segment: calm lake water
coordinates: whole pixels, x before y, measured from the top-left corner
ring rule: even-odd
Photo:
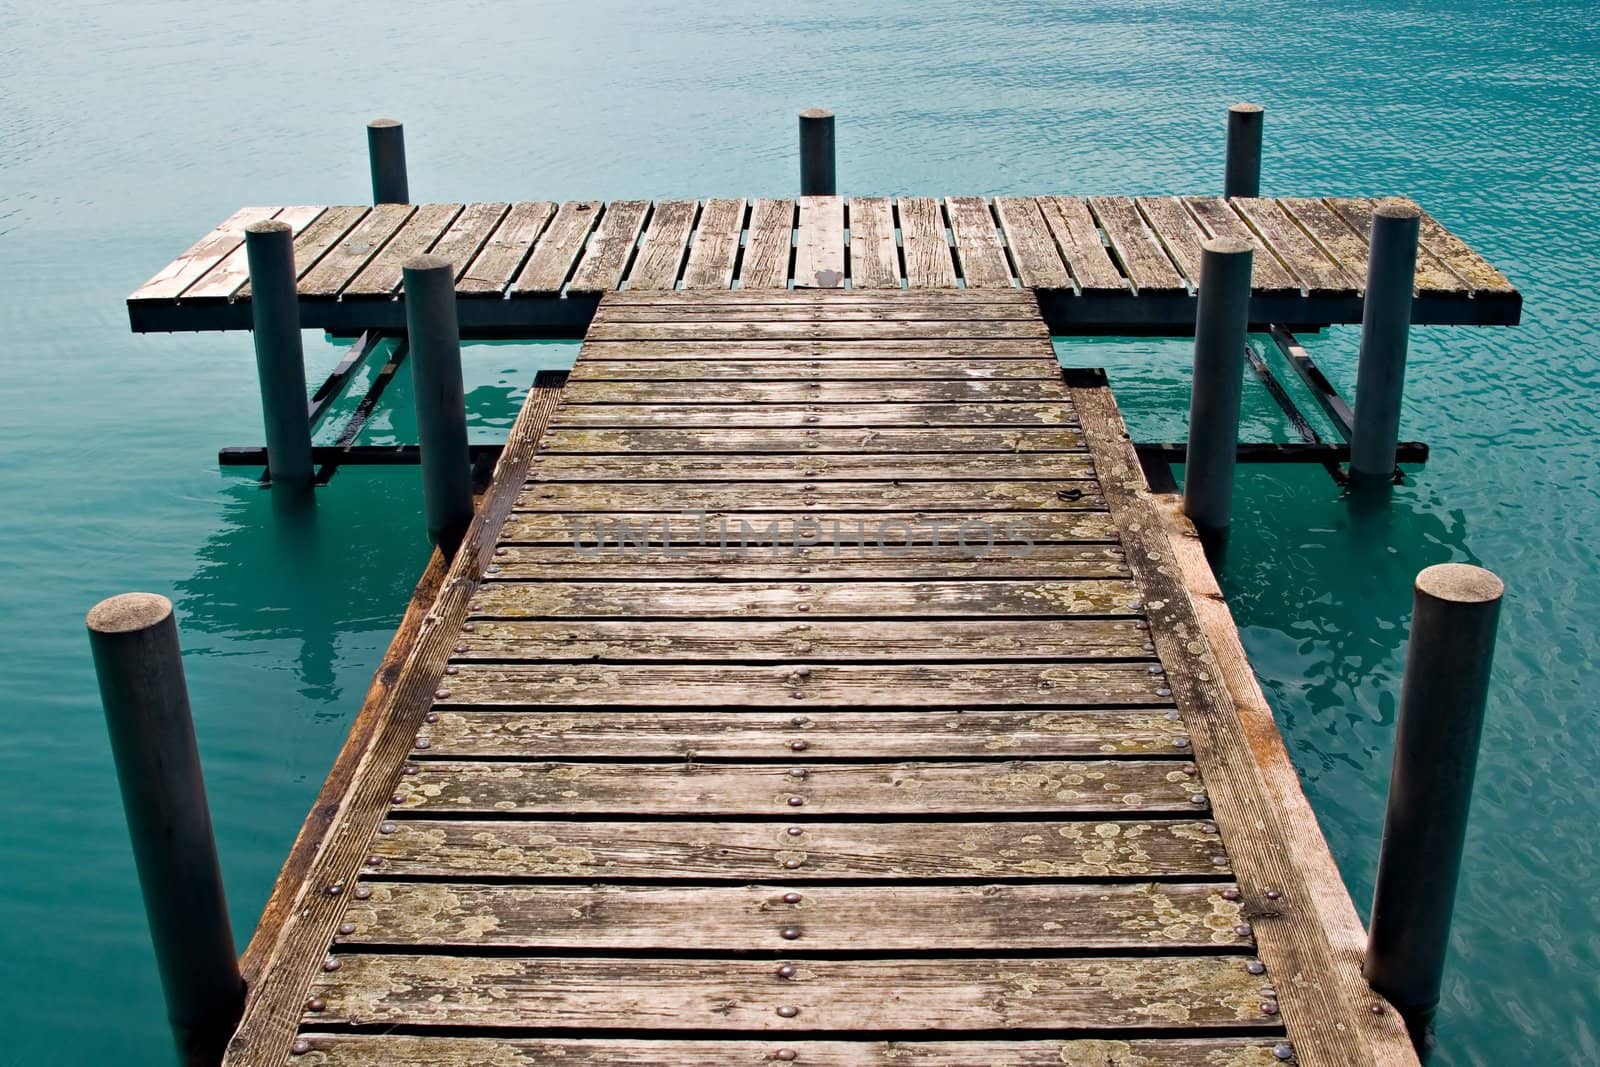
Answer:
[[[251,8],[154,0],[0,5],[0,661],[9,710],[0,743],[0,995],[12,1019],[0,1062],[168,1064],[172,1055],[83,631],[83,612],[102,596],[136,587],[166,593],[176,604],[234,921],[242,945],[426,559],[415,471],[341,472],[308,522],[278,522],[267,493],[214,467],[217,447],[260,441],[252,352],[246,335],[130,336],[122,299],[147,276],[240,204],[358,202],[367,196],[363,123],[382,114],[406,121],[414,198],[444,200],[792,194],[795,111],[818,103],[838,110],[841,184],[846,193],[1212,192],[1220,186],[1223,108],[1244,98],[1267,106],[1267,193],[1412,195],[1499,265],[1527,294],[1525,324],[1515,329],[1430,328],[1415,335],[1403,436],[1430,441],[1434,456],[1380,516],[1356,516],[1320,470],[1246,469],[1224,585],[1325,831],[1363,912],[1370,897],[1413,574],[1441,560],[1481,561],[1506,578],[1507,602],[1441,1022],[1440,1064],[1600,1063],[1600,959],[1596,795],[1600,748],[1591,677],[1596,649],[1600,294],[1600,37],[1592,4],[1535,2],[1396,4],[1226,2],[1202,17],[1180,3],[744,3],[304,4]],[[1180,439],[1187,405],[1187,345],[1167,341],[1061,342],[1067,360],[1107,366],[1139,438]],[[469,399],[480,438],[503,434],[535,369],[571,360],[575,345],[483,346],[468,348]],[[1353,389],[1355,331],[1335,330],[1308,343],[1343,389]],[[402,386],[368,440],[404,438],[410,398]],[[1286,435],[1259,386],[1251,388],[1247,433]],[[308,334],[314,378],[341,350]]]

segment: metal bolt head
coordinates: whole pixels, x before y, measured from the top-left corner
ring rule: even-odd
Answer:
[[[423,737],[418,737],[415,742],[415,747],[418,749],[428,749],[431,745],[430,739]]]
[[[795,807],[803,806],[806,802],[804,797],[796,795],[791,795],[787,800],[788,806]]]
[[[796,968],[790,964],[783,964],[778,967],[775,973],[777,977],[784,979],[789,979],[794,977],[796,973]]]
[[[1212,857],[1211,861],[1214,867],[1226,867],[1228,864],[1228,860],[1226,856],[1220,855]]]
[[[353,896],[359,900],[365,900],[370,898],[372,894],[372,888],[364,885],[357,887],[354,891]]]
[[[792,870],[798,869],[802,866],[803,860],[792,858],[783,862],[783,866],[787,869]]]
[[[1228,887],[1220,890],[1220,895],[1223,899],[1231,901],[1236,901],[1240,899],[1240,891],[1236,888],[1232,887]]]
[[[1293,1058],[1294,1054],[1292,1046],[1287,1043],[1279,1043],[1273,1047],[1272,1052],[1275,1057],[1281,1061],[1287,1061]]]
[[[806,768],[800,767],[790,769],[787,773],[789,777],[802,780],[808,778],[808,772]]]
[[[1251,959],[1246,962],[1245,967],[1248,973],[1252,975],[1260,975],[1265,973],[1266,968],[1263,962],[1258,959]]]
[[[771,1056],[775,1060],[787,1062],[797,1060],[798,1054],[795,1050],[786,1048],[776,1050]]]
[[[403,769],[403,774],[410,776],[415,775],[419,773],[419,766],[412,764],[406,764]]]
[[[1171,689],[1166,687],[1161,687],[1156,690],[1156,695],[1163,697],[1170,697],[1172,693]]]
[[[1148,667],[1148,674],[1157,675],[1164,673],[1163,667],[1158,664],[1153,664]]]
[[[802,603],[797,605],[796,606],[796,611],[803,613],[809,612],[810,608],[810,604]]]
[[[803,836],[804,832],[803,828],[798,826],[792,826],[787,828],[786,832],[788,836],[794,837]]]
[[[357,928],[355,923],[345,922],[340,925],[338,929],[339,935],[348,936],[354,933]]]
[[[1281,898],[1281,892],[1276,889],[1266,889],[1264,895],[1271,900],[1277,900]]]
[[[1250,936],[1253,931],[1249,923],[1240,923],[1234,927],[1235,934],[1241,938]]]
[[[292,1043],[290,1047],[291,1052],[296,1055],[303,1054],[310,1051],[311,1045],[310,1040],[303,1038],[296,1038]]]
[[[1195,805],[1205,805],[1207,802],[1207,796],[1202,793],[1195,793],[1190,796],[1190,802]]]
[[[1261,1013],[1271,1016],[1278,1015],[1279,1007],[1276,1001],[1267,1000],[1263,1000],[1260,1005]]]
[[[314,1013],[324,1011],[326,1007],[325,1001],[319,997],[312,997],[307,1001],[305,1006],[307,1010]]]
[[[1210,835],[1219,833],[1218,828],[1214,823],[1207,823],[1202,825],[1201,829],[1203,833]]]
[[[781,1005],[776,1010],[777,1015],[783,1018],[795,1018],[799,1013],[799,1009],[791,1005]]]
[[[398,828],[394,822],[383,822],[379,828],[379,833],[386,835],[394,834]]]
[[[337,882],[328,886],[326,890],[327,895],[332,896],[339,896],[343,891],[343,884]]]
[[[434,712],[429,712],[425,714],[425,722],[430,723],[436,723],[439,718],[438,713]]]
[[[1172,742],[1173,746],[1180,749],[1184,749],[1189,747],[1190,742],[1187,737],[1175,737]]]
[[[791,926],[783,928],[780,932],[780,935],[783,939],[792,941],[797,940],[801,937],[801,932],[799,928]]]
[[[792,726],[799,727],[806,725],[812,720],[807,716],[795,716],[790,721]]]
[[[434,696],[435,699],[441,701],[446,700],[450,697],[451,693],[449,689],[440,688],[435,691]]]
[[[796,904],[800,903],[802,899],[802,894],[795,892],[789,892],[784,895],[783,899],[784,903],[791,904]]]
[[[323,961],[322,969],[326,972],[334,972],[339,970],[341,966],[340,962],[337,958],[329,957]]]
[[[804,751],[809,747],[807,742],[801,738],[790,742],[789,746],[792,751]]]

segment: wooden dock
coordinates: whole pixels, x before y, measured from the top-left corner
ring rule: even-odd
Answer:
[[[127,303],[135,331],[248,329],[251,315],[242,231],[252,222],[274,218],[294,227],[303,326],[346,332],[404,327],[400,265],[410,256],[432,251],[457,263],[460,326],[468,336],[583,336],[604,292],[820,289],[1033,291],[1053,333],[1187,332],[1193,328],[1200,245],[1208,237],[1243,237],[1257,246],[1251,320],[1297,330],[1360,321],[1373,200],[1361,198],[1079,197],[816,197],[789,199],[648,200],[243,208],[227,219],[133,293]],[[1516,324],[1522,296],[1503,276],[1436,220],[1424,213],[1413,320],[1420,324]]]
[[[606,288],[571,377],[544,376],[527,400],[462,548],[449,564],[436,555],[243,960],[250,993],[229,1064],[510,1064],[1113,1065],[1415,1064],[1403,1025],[1360,977],[1363,931],[1303,795],[1198,544],[1169,503],[1149,492],[1109,390],[1095,374],[1061,375],[1034,294],[1014,288],[1021,226],[990,250],[996,288],[981,288],[964,209],[948,202],[957,245],[913,240],[906,202],[876,201],[876,236],[852,200],[850,257],[796,251],[800,266],[850,270],[855,289],[795,290],[775,253],[768,289],[727,286],[761,262],[761,242],[737,237],[743,202],[589,207],[614,250],[651,225],[637,256],[580,254],[574,205],[517,224],[525,244],[488,283],[497,296],[514,276]],[[963,270],[966,289],[867,289],[872,248],[897,271]],[[379,246],[429,210],[400,208],[370,226],[364,274],[394,302]],[[234,255],[219,240],[210,266],[170,280],[170,306]],[[454,206],[428,216],[432,240],[472,221]],[[352,303],[346,261],[338,284],[314,267],[301,277]],[[786,250],[794,205],[757,201],[757,219],[776,214]],[[477,211],[478,245],[520,211]],[[717,281],[708,291],[674,291],[686,249],[689,275]],[[1034,200],[994,208],[1065,226]],[[566,249],[544,276],[536,233]],[[723,218],[722,239],[688,237]]]

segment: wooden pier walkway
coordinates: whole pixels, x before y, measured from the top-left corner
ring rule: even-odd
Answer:
[[[294,227],[304,327],[353,332],[404,327],[400,265],[410,256],[430,251],[459,263],[460,323],[469,336],[584,335],[602,292],[779,290],[792,288],[1033,290],[1053,332],[1187,332],[1193,328],[1201,242],[1211,236],[1244,237],[1257,245],[1252,320],[1297,329],[1360,321],[1373,200],[1360,198],[1078,197],[994,197],[956,196],[602,201],[242,208],[145,283],[128,300],[131,324],[138,331],[248,329],[251,315],[242,231],[251,222],[275,218]],[[1423,214],[1413,321],[1432,324],[1514,324],[1520,319],[1521,295],[1504,277],[1440,223]]]
[[[1196,543],[1146,486],[1110,392],[1092,374],[1063,379],[1033,294],[1005,286],[959,290],[726,290],[738,244],[729,220],[713,292],[626,289],[601,298],[571,377],[540,380],[520,416],[464,545],[448,567],[436,557],[244,958],[250,996],[229,1064],[553,1064],[1080,1065],[1415,1064],[1402,1024],[1359,975],[1364,936]],[[693,228],[716,211],[682,206],[662,283]],[[649,211],[640,205],[617,240],[630,244]],[[442,232],[462,223],[452,207],[429,224]]]

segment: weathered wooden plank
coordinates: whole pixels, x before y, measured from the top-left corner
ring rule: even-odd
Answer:
[[[550,455],[537,459],[533,473],[537,481],[773,481],[810,479],[923,480],[1021,479],[1028,480],[1094,477],[1093,467],[1085,453],[1040,453],[996,456],[980,454],[955,459],[946,453],[901,453],[895,452],[820,456],[807,454],[783,456],[759,453],[694,456],[596,456]]]
[[[533,251],[509,288],[511,294],[558,294],[571,273],[589,235],[598,222],[605,205],[599,201],[569,201],[562,204],[539,237]]]
[[[786,382],[753,382],[745,381],[681,382],[668,380],[577,382],[569,383],[565,396],[567,404],[649,404],[662,405],[761,404],[944,403],[1067,402],[1067,390],[1060,380],[1044,379],[1017,381],[974,379],[868,382],[819,380]]]
[[[789,881],[838,878],[902,882],[909,879],[1042,881],[1069,878],[1223,876],[1231,872],[1216,836],[1199,821],[807,822],[801,835],[789,835],[785,822],[645,821],[505,821],[401,819],[370,843],[384,873],[412,876],[470,876],[492,870],[501,878],[577,880],[659,879],[665,871],[677,878],[739,883],[779,878]]]
[[[628,288],[648,290],[674,290],[699,208],[698,202],[693,200],[667,200],[656,203],[636,258],[627,275]]]
[[[1021,285],[1036,288],[1071,289],[1071,279],[1035,198],[995,197],[994,206],[1005,234]]]
[[[734,266],[739,251],[745,212],[745,201],[741,199],[708,199],[703,204],[683,275],[683,290],[728,290],[732,283]]]
[[[302,299],[333,299],[364,266],[377,254],[416,210],[414,206],[402,204],[382,204],[374,207],[353,227],[300,279],[299,288]]]
[[[716,381],[730,378],[741,381],[803,381],[825,379],[835,381],[1060,380],[1060,365],[1039,358],[970,359],[833,359],[826,362],[802,358],[729,361],[717,359],[601,359],[587,354],[568,376],[569,383],[608,381]]]
[[[631,508],[644,510],[699,509],[712,513],[767,510],[788,505],[798,509],[841,509],[902,511],[925,507],[955,511],[999,509],[1021,511],[1100,510],[1103,505],[1093,481],[1060,479],[1052,481],[954,481],[682,482],[535,483],[524,488],[515,506],[519,512],[601,512]]]
[[[814,289],[739,289],[719,291],[709,289],[671,294],[649,291],[620,290],[607,298],[608,307],[659,305],[682,307],[736,307],[746,305],[789,305],[828,309],[855,304],[905,306],[940,304],[947,307],[978,306],[982,305],[1035,306],[1037,302],[1031,293],[1014,288],[1002,290],[979,290],[949,289],[930,292],[926,289],[870,289],[837,291]]]
[[[305,1036],[311,1049],[301,1062],[337,1067],[475,1067],[489,1063],[510,1067],[703,1067],[708,1064],[760,1066],[776,1060],[780,1051],[795,1053],[793,1060],[811,1067],[972,1067],[973,1063],[1001,1067],[1281,1067],[1273,1038],[1194,1038],[1111,1040],[1102,1038],[1035,1041],[826,1041],[771,1039],[765,1042],[724,1040],[672,1041],[482,1037],[426,1037],[308,1032]]]
[[[725,429],[593,429],[551,428],[539,443],[542,453],[793,453],[820,456],[839,453],[892,452],[1005,453],[1019,455],[1038,452],[1074,451],[1084,446],[1080,434],[1074,429],[1075,419],[1068,417],[1055,428],[1017,428],[953,427],[934,430],[902,427],[876,427],[861,429],[810,429],[768,428],[759,430]]]
[[[1201,275],[1202,244],[1207,236],[1194,217],[1177,197],[1163,196],[1149,196],[1135,198],[1135,204],[1169,256],[1192,288],[1198,289]]]
[[[752,582],[805,580],[797,575],[810,575],[816,579],[868,579],[889,580],[975,578],[1002,579],[1124,577],[1127,573],[1118,556],[1106,549],[1054,546],[1068,557],[1044,559],[1043,547],[1037,546],[1025,556],[987,549],[982,535],[975,537],[964,551],[953,545],[937,546],[946,550],[941,557],[899,558],[876,553],[864,558],[833,558],[831,553],[815,560],[797,548],[774,554],[765,550],[738,553],[734,545],[725,551],[715,544],[672,542],[670,546],[641,547],[641,538],[616,533],[608,537],[603,545],[522,547],[501,558],[494,575],[506,579],[662,580],[685,581],[703,578]],[[563,553],[561,562],[547,562],[536,557],[543,550]],[[903,548],[908,557],[933,550],[931,545]]]
[[[315,1022],[377,1025],[390,1022],[455,1026],[525,1026],[531,1016],[545,1026],[636,1029],[645,1016],[653,1028],[766,1032],[1043,1029],[1160,1030],[1223,1026],[1276,1030],[1279,1022],[1261,1011],[1260,983],[1233,957],[1009,959],[808,960],[793,980],[775,979],[770,959],[664,960],[551,957],[485,958],[352,953],[313,986],[327,1008]],[[797,1010],[780,1014],[775,1007],[788,1004]],[[474,992],[494,988],[494,997]]]
[[[959,271],[968,289],[1014,288],[1015,282],[987,200],[981,197],[948,197],[945,201]]]
[[[802,777],[774,764],[682,764],[425,761],[397,787],[395,809],[415,815],[579,815],[697,817],[805,814],[808,818],[895,815],[1008,816],[1018,814],[1191,814],[1204,808],[1191,802],[1200,787],[1198,778],[1171,760],[1129,760],[1065,761],[1020,759],[1002,762],[826,764],[801,769]]]
[[[1467,295],[1472,287],[1432,256],[1426,247],[1418,246],[1414,284],[1418,291]],[[1378,201],[1365,198],[1328,198],[1323,202],[1358,234],[1365,245],[1369,240],[1372,226],[1372,211]]]
[[[1031,544],[1105,541],[1113,536],[1107,515],[1095,511],[967,512],[924,510],[886,513],[862,511],[819,510],[797,515],[794,509],[698,517],[675,503],[670,510],[581,513],[520,513],[513,516],[502,535],[505,542],[594,545],[599,536],[614,541],[621,530],[645,533],[648,543],[659,544],[663,535],[670,536],[674,546],[690,546],[707,522],[711,543],[738,546],[753,552],[776,537],[781,548],[797,545],[867,545],[869,551],[890,553],[909,543],[948,542],[952,536],[966,536],[972,543],[992,533],[997,543],[1025,547]]]
[[[327,208],[309,225],[297,235],[294,243],[296,278],[303,279],[331,248],[338,244],[351,229],[367,216],[371,209],[360,206],[337,206]],[[231,299],[238,302],[250,296],[250,286],[247,279],[234,293]]]
[[[1092,197],[1085,201],[1104,232],[1125,276],[1131,281],[1136,292],[1173,293],[1185,291],[1184,279],[1171,263],[1131,199],[1124,197]]]
[[[529,618],[578,617],[797,618],[899,616],[1001,616],[1136,615],[1138,587],[1123,580],[1054,579],[1033,581],[973,580],[906,582],[802,582],[780,586],[768,583],[487,582],[475,596],[473,617]],[[1162,684],[1141,665],[1138,670],[1151,685],[1138,688],[1151,693]]]
[[[253,206],[239,209],[128,296],[129,302],[174,299],[243,244],[245,228],[252,223],[273,218],[280,209],[273,206]]]
[[[908,197],[897,201],[908,289],[956,289],[957,278],[941,204],[936,198]]]
[[[1426,212],[1421,212],[1419,241],[1421,248],[1450,271],[1468,284],[1474,293],[1511,293],[1517,291],[1507,278],[1493,267],[1480,255]],[[1405,200],[1409,204],[1416,206],[1413,201]]]
[[[855,197],[848,202],[850,273],[853,290],[901,289],[902,281],[899,251],[896,239],[892,199],[884,197]]]
[[[745,303],[691,304],[679,307],[660,303],[623,305],[608,305],[596,312],[596,323],[643,323],[690,324],[753,322],[789,323],[818,321],[841,322],[890,322],[894,321],[977,322],[1037,320],[1040,312],[1036,304],[1017,302],[987,304],[931,300],[915,301],[906,299],[874,300],[875,291],[844,291],[834,306],[825,307],[784,300],[765,303]]]
[[[384,247],[346,287],[343,294],[347,297],[369,297],[390,298],[400,289],[404,261],[429,250],[461,212],[464,204],[426,204],[419,207]]]
[[[585,343],[585,361],[628,359],[642,361],[685,359],[748,360],[805,359],[818,362],[872,358],[935,358],[956,362],[954,357],[966,357],[958,362],[1004,359],[1055,360],[1048,338],[1017,339],[1001,345],[994,339],[899,339],[853,340],[846,339],[728,340],[685,339],[658,341],[610,341],[588,337]]]
[[[1364,236],[1355,230],[1321,200],[1313,198],[1278,198],[1276,202],[1294,222],[1304,229],[1316,245],[1339,266],[1343,273],[1352,280],[1357,293],[1364,292],[1368,258],[1368,245]]]
[[[605,292],[617,288],[632,259],[642,230],[652,205],[648,200],[612,201],[605,205],[598,225],[568,286],[571,292]]]
[[[1305,285],[1284,266],[1258,236],[1235,212],[1226,199],[1219,197],[1188,196],[1183,198],[1183,202],[1199,221],[1201,225],[1210,236],[1236,238],[1250,242],[1256,248],[1252,260],[1252,288],[1258,292],[1297,292],[1310,286]]]
[[[1282,1016],[1301,1062],[1308,1065],[1415,1064],[1415,1058],[1392,1010],[1379,1003],[1361,975],[1361,953],[1354,939],[1341,936],[1339,949],[1332,946],[1317,901],[1327,894],[1342,894],[1342,886],[1309,880],[1299,854],[1318,847],[1312,827],[1296,827],[1294,820],[1309,809],[1302,805],[1282,806],[1263,778],[1261,753],[1275,758],[1279,741],[1269,721],[1253,715],[1247,729],[1180,575],[1162,515],[1155,505],[1109,388],[1075,388],[1075,403],[1083,413],[1103,485],[1147,600],[1163,605],[1152,620],[1152,638],[1165,664],[1230,857],[1240,872],[1240,883],[1263,961],[1281,996]]]
[[[821,886],[792,891],[785,886],[662,888],[643,886],[498,886],[368,881],[371,897],[351,904],[344,918],[356,928],[341,941],[349,951],[368,946],[436,946],[530,950],[568,949],[652,951],[681,949],[685,931],[695,930],[695,950],[709,954],[780,950],[882,952],[1074,950],[1105,951],[1238,948],[1249,943],[1233,929],[1241,922],[1240,905],[1221,896],[1222,885],[1185,883],[1071,885],[899,886],[888,908],[881,888]]]
[[[515,202],[456,284],[458,295],[475,296],[499,296],[505,291],[522,267],[534,245],[556,212],[555,203],[541,202]]]
[[[845,275],[845,211],[843,198],[836,196],[803,196],[799,202],[799,220],[796,235],[794,282],[797,288],[834,289],[843,287]]]
[[[1128,283],[1107,252],[1094,219],[1082,197],[1043,196],[1036,199],[1040,211],[1079,290],[1086,293],[1126,292]]]
[[[731,660],[748,663],[856,661],[891,662],[962,659],[999,661],[1038,659],[1057,660],[1149,657],[1148,632],[1131,619],[1079,619],[986,620],[844,621],[819,619],[815,622],[596,620],[480,620],[460,636],[455,657],[458,661],[488,659],[505,661],[622,662]],[[831,552],[807,563],[820,579],[831,570],[871,566],[881,571],[922,558],[963,557],[955,545],[908,550],[908,559],[857,556],[834,559]],[[526,574],[540,553],[558,554],[578,564],[598,557],[564,546],[542,550],[519,547],[496,557],[502,579],[560,578],[560,573]],[[1121,571],[1121,560],[1102,547],[1036,546],[1030,556],[1053,569],[1071,567],[1071,552],[1113,563]],[[652,566],[642,551],[618,565],[637,569],[641,578],[648,576]],[[753,559],[730,567],[788,566],[792,572],[793,563],[776,565]]]
[[[1233,198],[1229,203],[1253,228],[1263,242],[1279,256],[1314,295],[1352,292],[1360,288],[1361,283],[1347,275],[1286,213],[1277,201],[1269,198]]]
[[[787,288],[793,247],[796,206],[793,200],[758,199],[752,202],[748,232],[739,271],[740,290],[782,290]]]
[[[684,706],[771,708],[808,706],[943,708],[1042,706],[1160,706],[1171,702],[1165,680],[1143,663],[1060,663],[769,666],[626,664],[588,665],[461,664],[440,701],[458,707]],[[694,597],[669,588],[663,593],[647,583],[598,583],[593,587],[554,582],[551,594],[540,583],[540,598],[510,606],[494,587],[483,589],[480,615],[601,616],[740,615],[728,596],[709,596],[699,611],[684,605]],[[994,615],[1114,614],[1126,610],[1122,601],[1087,590],[1068,603],[1055,596],[1046,606],[1004,604]],[[905,607],[904,603],[881,606],[870,600],[854,610],[816,610],[830,606],[819,596],[813,613],[869,617],[875,614],[983,614],[966,604]],[[789,606],[775,613],[797,618],[791,593]],[[1130,587],[1125,583],[1084,581],[1076,584]],[[1040,582],[1058,594],[1062,583]],[[769,614],[758,603],[752,615]],[[636,586],[632,595],[618,587]]]
[[[473,262],[507,214],[511,205],[507,203],[470,203],[465,205],[462,211],[433,247],[430,253],[444,258],[453,263],[456,279],[462,279]]]
[[[522,711],[441,709],[421,733],[430,743],[430,756],[499,759],[536,753],[545,758],[623,758],[820,760],[906,757],[994,759],[1025,753],[1032,756],[1183,755],[1186,750],[1174,744],[1183,734],[1183,726],[1161,709],[917,710],[906,713],[836,710],[815,716],[797,716],[794,711],[675,709],[647,712],[608,708],[598,711],[558,710]]]
[[[1007,402],[994,404],[974,403],[896,403],[876,404],[723,406],[715,405],[568,405],[560,410],[551,425],[560,427],[669,428],[845,427],[940,426],[1016,427],[1065,425],[1073,423],[1071,409],[1062,403]]]
[[[734,322],[720,321],[652,323],[596,322],[588,333],[597,340],[638,341],[681,339],[714,341],[719,340],[753,340],[811,339],[820,340],[961,339],[978,338],[991,339],[1041,338],[1049,336],[1043,323],[1020,319],[1010,320],[848,321],[836,322],[810,317],[791,321]]]
[[[247,253],[241,238],[241,243],[191,286],[184,290],[180,299],[184,301],[207,300],[225,301],[231,299],[249,280]],[[291,206],[282,208],[273,216],[274,220],[289,225],[297,238],[327,209],[317,206]]]

